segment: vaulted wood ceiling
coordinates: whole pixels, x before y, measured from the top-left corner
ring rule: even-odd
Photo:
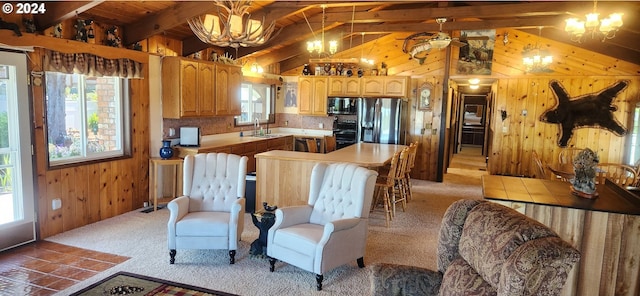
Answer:
[[[283,71],[300,66],[310,56],[306,50],[306,41],[322,31],[322,4],[327,4],[325,16],[325,35],[341,39],[343,44],[350,48],[391,33],[402,33],[431,32],[438,31],[439,26],[434,19],[438,17],[445,17],[449,19],[443,26],[443,31],[513,28],[538,35],[538,27],[544,27],[544,38],[566,43],[640,65],[640,22],[637,17],[640,13],[640,2],[633,1],[617,2],[597,2],[598,10],[603,17],[613,12],[624,12],[624,24],[614,38],[602,42],[598,39],[588,39],[582,43],[572,42],[564,31],[564,20],[569,17],[582,17],[593,9],[593,2],[521,2],[487,1],[483,2],[439,1],[408,1],[348,2],[326,1],[315,2],[305,1],[254,1],[252,7],[252,18],[266,18],[267,22],[275,21],[280,33],[262,46],[238,49],[238,57],[254,57],[263,65],[281,63]],[[47,2],[46,14],[36,16],[36,24],[39,30],[45,29],[65,19],[76,17],[93,20],[99,23],[120,26],[124,46],[160,34],[182,41],[184,56],[211,46],[200,41],[191,31],[186,20],[204,13],[216,11],[214,2],[205,1],[110,1],[72,2]],[[236,55],[235,49],[228,48],[229,54]]]

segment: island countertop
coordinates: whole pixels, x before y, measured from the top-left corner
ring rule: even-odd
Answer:
[[[326,154],[290,151],[275,150],[261,153],[255,155],[256,158],[300,161],[323,162],[345,162],[354,163],[364,167],[373,168],[382,166],[388,163],[396,152],[400,151],[406,147],[405,145],[366,143],[358,143]]]

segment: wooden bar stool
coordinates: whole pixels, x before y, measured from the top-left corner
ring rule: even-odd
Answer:
[[[324,136],[324,153],[328,153],[336,150],[337,145],[336,138],[335,136]]]
[[[316,139],[306,139],[307,149],[308,152],[314,153],[318,153],[318,150],[317,143]]]
[[[393,157],[391,161],[390,168],[386,175],[379,175],[376,181],[375,190],[375,194],[374,205],[370,208],[373,210],[375,206],[382,202],[385,214],[386,226],[389,227],[390,222],[393,218],[393,214],[391,200],[395,200],[394,196],[396,191],[394,190],[395,184],[395,178],[397,171],[399,160],[401,152],[396,152]],[[382,201],[380,199],[382,196]]]

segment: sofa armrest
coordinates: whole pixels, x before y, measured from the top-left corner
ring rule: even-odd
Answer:
[[[438,295],[442,279],[442,274],[438,272],[420,267],[380,263],[371,265],[371,273],[372,295],[378,296],[399,295]]]

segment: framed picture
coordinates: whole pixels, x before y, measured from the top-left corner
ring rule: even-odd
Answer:
[[[431,106],[433,90],[433,86],[429,83],[424,83],[419,87],[417,92],[418,108],[420,110],[431,110]]]

